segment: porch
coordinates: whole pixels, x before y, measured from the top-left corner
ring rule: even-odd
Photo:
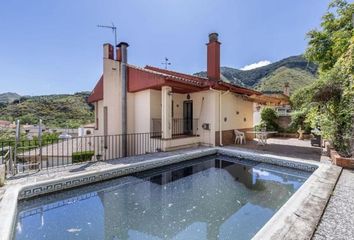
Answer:
[[[140,121],[145,121],[146,127],[149,127],[149,132],[157,132],[162,134],[153,137],[161,139],[162,149],[164,151],[168,151],[183,148],[197,146],[201,143],[201,132],[200,120],[202,108],[201,109],[204,94],[202,93],[187,92],[183,89],[169,86],[163,86],[158,90],[150,90],[150,108],[149,119],[144,120],[142,115]]]
[[[200,119],[190,118],[174,118],[171,120],[172,124],[171,129],[171,133],[172,139],[178,139],[183,138],[194,137],[198,136],[198,120]],[[162,119],[160,118],[152,118],[151,121],[151,132],[161,132],[162,126]],[[156,136],[154,137],[159,137],[161,138],[163,136]]]

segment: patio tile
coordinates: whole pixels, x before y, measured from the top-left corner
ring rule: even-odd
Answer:
[[[312,239],[354,239],[354,197],[354,172],[350,170],[343,170],[343,171],[333,193],[333,195],[330,199],[324,214]]]

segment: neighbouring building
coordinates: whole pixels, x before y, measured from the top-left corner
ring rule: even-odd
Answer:
[[[221,81],[220,76],[220,44],[217,33],[211,33],[207,45],[207,77],[201,77],[149,66],[143,68],[131,65],[127,61],[127,49],[129,45],[124,42],[119,43],[115,52],[113,46],[109,44],[104,44],[103,74],[89,97],[89,102],[95,105],[95,135],[99,136],[138,133],[145,133],[154,132],[153,137],[159,137],[162,150],[169,150],[188,146],[199,145],[215,146],[229,144],[234,141],[233,130],[237,129],[245,131],[253,129],[253,109],[256,102],[263,103],[262,93],[246,88]],[[252,137],[251,133],[248,138]]]
[[[11,122],[3,120],[0,120],[0,128],[10,128],[11,124]]]
[[[291,122],[291,113],[290,98],[289,83],[285,82],[283,91],[262,91],[262,95],[257,97],[258,103],[254,105],[254,125],[260,124],[261,118],[260,114],[263,108],[267,107],[272,108],[277,112],[278,116],[278,123],[280,127],[284,129],[288,128]]]
[[[89,123],[91,124],[87,124],[79,127],[78,130],[78,136],[81,137],[89,136],[93,134],[95,129],[95,123]]]

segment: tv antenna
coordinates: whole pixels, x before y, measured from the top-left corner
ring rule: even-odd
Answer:
[[[117,29],[113,22],[112,21],[112,25],[111,26],[105,25],[97,25],[97,27],[102,28],[106,28],[111,29],[114,34],[115,39],[114,43],[115,43],[114,47],[118,46],[117,45]]]
[[[163,63],[160,63],[165,66],[165,69],[167,69],[170,64],[171,66],[171,62],[169,62],[169,60],[166,56]]]

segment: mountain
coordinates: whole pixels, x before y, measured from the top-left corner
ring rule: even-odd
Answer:
[[[13,101],[21,98],[21,96],[19,94],[10,92],[6,92],[8,93],[1,93],[0,96],[0,103],[9,103],[13,102]]]
[[[290,92],[291,93],[300,88],[310,84],[316,80],[316,77],[311,72],[298,68],[294,68],[280,67],[266,76],[261,79],[254,87],[257,91],[282,91],[286,82],[290,83],[289,84]]]
[[[45,126],[67,128],[75,128],[83,124],[94,122],[93,107],[86,101],[90,93],[88,92],[79,92],[81,93],[69,94],[34,96],[22,97],[10,103],[0,105],[0,119],[12,121],[16,119],[20,119],[21,123],[37,124],[40,118]]]
[[[227,67],[221,67],[221,79],[224,81],[236,84],[242,86],[256,89],[260,91],[282,91],[285,82],[289,82],[290,88],[290,93],[302,86],[310,84],[316,79],[317,67],[314,63],[309,62],[301,55],[286,58],[268,65],[250,70],[243,70]],[[200,72],[195,74],[201,76],[206,76],[206,72]]]

